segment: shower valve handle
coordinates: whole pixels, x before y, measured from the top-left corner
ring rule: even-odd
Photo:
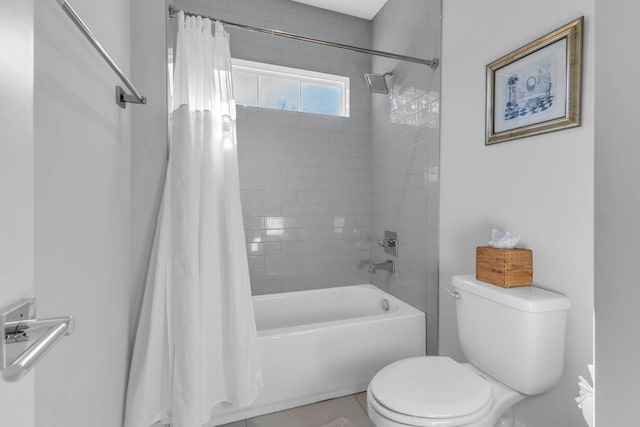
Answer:
[[[396,241],[395,239],[382,239],[384,240],[379,240],[378,243],[379,246],[385,248],[391,248],[395,247],[397,242]]]

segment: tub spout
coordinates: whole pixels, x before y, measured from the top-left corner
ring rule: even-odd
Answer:
[[[388,260],[388,261],[380,263],[374,264],[376,263],[372,263],[368,269],[369,273],[376,274],[377,270],[384,270],[393,273],[395,273],[395,265],[393,261],[392,260]]]

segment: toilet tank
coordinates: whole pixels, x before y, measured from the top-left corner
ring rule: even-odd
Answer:
[[[571,303],[567,297],[535,286],[512,288],[504,288],[476,280],[473,275],[454,276],[451,284],[460,295],[456,302],[456,308],[459,339],[466,358],[474,365],[492,377],[523,394],[532,395],[543,393],[554,387],[562,377],[565,343],[566,315]]]

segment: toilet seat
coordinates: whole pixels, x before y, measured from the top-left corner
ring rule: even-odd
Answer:
[[[412,426],[460,426],[474,422],[488,413],[492,405],[492,385],[475,371],[447,357],[426,357],[422,356],[401,360],[382,369],[371,382],[368,391],[369,403],[376,412],[388,419]]]

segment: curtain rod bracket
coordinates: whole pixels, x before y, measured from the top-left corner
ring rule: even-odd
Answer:
[[[168,18],[171,19],[175,18],[177,15],[178,11],[171,3],[168,8]]]

